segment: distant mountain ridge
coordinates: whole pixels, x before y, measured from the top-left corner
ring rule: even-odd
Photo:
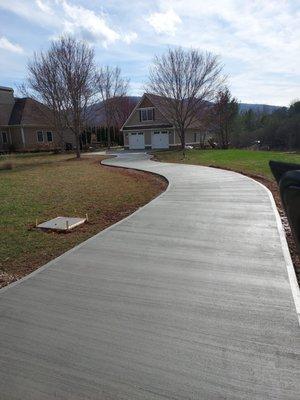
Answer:
[[[262,104],[243,103],[239,103],[239,112],[242,113],[251,110],[257,113],[263,113],[270,114],[275,111],[283,107],[278,106]],[[90,116],[89,120],[92,125],[105,125],[106,121],[103,104],[104,103],[100,102],[93,105],[90,109]],[[125,113],[127,110],[128,116],[132,110],[140,100],[142,96],[125,96],[123,103],[126,107]],[[125,114],[124,117],[126,119]]]
[[[278,106],[265,104],[253,103],[239,103],[239,111],[241,112],[245,112],[249,110],[253,110],[254,112],[271,114],[273,112],[281,108],[282,108],[282,106]],[[132,101],[133,103],[137,103],[141,98],[140,96],[128,96]]]
[[[239,103],[239,111],[242,113],[251,110],[257,113],[263,113],[270,114],[279,109],[283,107],[280,106],[277,106],[264,104],[260,104],[244,103]]]

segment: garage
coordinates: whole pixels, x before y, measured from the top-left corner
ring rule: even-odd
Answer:
[[[144,133],[142,132],[131,132],[133,133],[129,133],[129,149],[137,150],[138,149],[145,149],[145,142]]]
[[[156,131],[152,132],[152,148],[155,149],[162,149],[169,148],[169,135],[168,131]]]

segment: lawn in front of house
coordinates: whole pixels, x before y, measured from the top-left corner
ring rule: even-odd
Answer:
[[[155,197],[166,187],[166,183],[158,177],[145,173],[107,167],[100,165],[101,157],[97,156],[84,157],[78,161],[71,155],[32,154],[23,156],[4,156],[0,157],[0,260],[0,287],[12,280],[23,276],[79,243],[126,216]],[[85,217],[87,212],[89,217],[89,223],[69,233],[45,233],[34,228],[36,219],[40,222],[59,216]],[[11,163],[11,169],[5,169],[6,163]]]
[[[273,160],[300,164],[300,153],[292,153],[272,151],[258,151],[234,149],[224,150],[217,150],[213,149],[209,150],[193,149],[189,150],[186,150],[186,156],[184,159],[181,150],[160,151],[155,153],[155,157],[158,161],[183,163],[219,167],[249,174],[260,175],[269,179],[274,179],[268,164],[270,160]]]

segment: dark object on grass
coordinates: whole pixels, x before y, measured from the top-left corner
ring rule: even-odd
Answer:
[[[73,148],[72,143],[65,143],[65,150],[67,151],[71,151]]]
[[[283,175],[287,172],[296,170],[300,170],[300,164],[288,163],[284,162],[274,161],[271,160],[269,163],[270,168],[278,184],[279,184],[280,181]]]
[[[272,172],[279,186],[282,202],[284,207],[293,233],[295,238],[298,251],[300,251],[300,165],[273,161],[270,161],[269,164]]]

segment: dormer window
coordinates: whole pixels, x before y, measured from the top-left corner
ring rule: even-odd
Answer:
[[[140,110],[140,121],[153,121],[154,119],[154,109],[152,108],[143,108],[141,109]]]

